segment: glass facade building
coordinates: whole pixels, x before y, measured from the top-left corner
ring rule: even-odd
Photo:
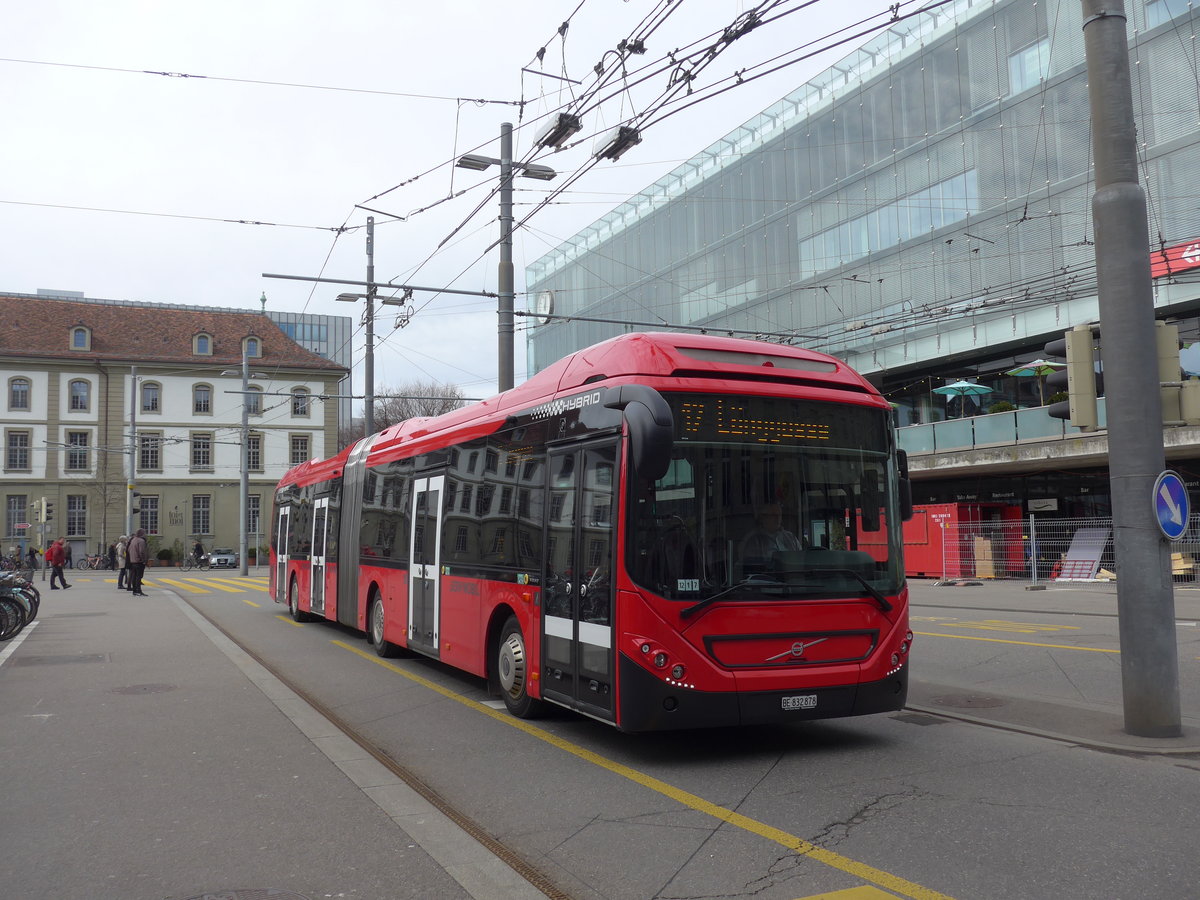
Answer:
[[[613,322],[552,318],[528,331],[529,369],[537,372],[563,355],[632,328],[620,321],[654,321],[789,341],[837,355],[876,382],[896,405],[901,425],[933,422],[987,409],[954,409],[931,388],[967,376],[993,388],[984,404],[1006,399],[1019,409],[1040,405],[1038,379],[1007,377],[1004,371],[1041,353],[1044,342],[1098,317],[1090,203],[1094,188],[1081,4],[1076,0],[957,0],[894,25],[526,268],[527,297],[552,291],[555,315]],[[1200,209],[1191,186],[1200,183],[1200,85],[1194,33],[1200,16],[1181,0],[1126,0],[1134,98],[1152,238],[1167,247],[1200,236]],[[1194,310],[1200,291],[1185,275],[1156,281],[1155,304],[1177,321],[1187,342],[1199,340]]]

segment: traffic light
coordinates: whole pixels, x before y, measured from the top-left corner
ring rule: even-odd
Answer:
[[[53,520],[54,504],[44,497],[41,498],[42,522],[47,523]]]
[[[1182,381],[1178,324],[1156,321],[1156,341],[1163,423],[1174,425],[1184,424],[1181,407],[1181,391]]]
[[[31,505],[33,523],[40,524],[44,521],[42,517],[43,511],[42,502],[44,501],[40,500],[34,500]]]
[[[1069,420],[1072,425],[1084,431],[1094,431],[1098,428],[1097,396],[1103,392],[1102,374],[1097,372],[1091,326],[1083,325],[1066,332],[1063,338],[1047,343],[1043,350],[1048,359],[1065,359],[1065,369],[1046,375],[1046,386],[1054,392],[1060,392],[1065,388],[1070,399],[1049,404],[1046,410],[1051,417]]]
[[[130,513],[133,515],[140,514],[141,511],[138,505],[138,498],[142,495],[137,491],[131,491],[131,506]]]

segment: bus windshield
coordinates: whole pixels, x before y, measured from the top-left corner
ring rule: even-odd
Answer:
[[[876,408],[801,399],[731,395],[665,394],[675,416],[675,439],[671,466],[665,476],[652,483],[630,476],[626,565],[633,582],[662,597],[695,605],[704,601],[777,598],[867,597],[887,611],[903,580],[896,473],[888,458],[891,443],[889,411]]]

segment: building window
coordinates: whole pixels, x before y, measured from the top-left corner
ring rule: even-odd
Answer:
[[[513,490],[513,486],[504,486],[501,490],[501,496],[498,513],[502,515],[507,515],[511,513]]]
[[[139,453],[138,464],[139,471],[162,471],[162,464],[161,450],[162,438],[160,434],[138,434],[138,449]]]
[[[28,512],[27,499],[24,495],[7,495],[6,500],[6,512],[5,537],[10,539],[27,535],[27,529],[17,529],[17,524],[32,524],[27,517]]]
[[[243,395],[249,415],[261,415],[262,411],[262,388],[252,385],[248,387],[248,393]]]
[[[85,431],[72,431],[67,433],[66,470],[73,472],[90,471],[89,446],[90,434]]]
[[[468,548],[468,526],[458,526],[456,533],[454,549],[456,553],[466,553]]]
[[[485,472],[492,473],[496,473],[498,470],[498,465],[499,455],[497,451],[490,449],[486,451],[485,458]]]
[[[254,337],[248,337],[244,339],[243,346],[245,354],[248,358],[256,358],[261,356],[261,346],[258,338]]]
[[[494,555],[503,555],[506,541],[506,533],[507,529],[503,528],[498,528],[495,532],[493,536],[490,552]]]
[[[309,414],[309,392],[304,389],[294,389],[291,396],[292,402],[292,417],[307,417]]]
[[[203,332],[194,336],[193,341],[193,351],[195,355],[208,356],[212,355],[212,336]]]
[[[260,534],[260,522],[261,500],[260,495],[247,495],[247,530],[249,534],[256,536]]]
[[[85,351],[90,350],[90,332],[88,328],[81,326],[77,326],[72,329],[71,336],[71,349],[76,350]]]
[[[192,495],[192,535],[197,537],[211,534],[211,497],[207,495]]]
[[[247,460],[247,469],[250,471],[263,472],[262,447],[262,434],[249,434],[247,438],[246,456]]]
[[[143,529],[149,534],[160,534],[159,518],[160,500],[158,496],[143,496],[138,499],[137,504],[140,509],[139,518],[139,527]]]
[[[1050,57],[1049,39],[1045,38],[1012,54],[1009,58],[1009,94],[1014,95],[1038,85],[1048,76]]]
[[[197,414],[211,414],[212,410],[212,387],[207,384],[198,384],[193,387],[193,412]]]
[[[9,386],[9,409],[15,411],[30,411],[31,384],[30,380],[22,377],[10,379]]]
[[[310,440],[308,435],[293,435],[290,439],[290,466],[298,465],[306,461],[310,458]]]
[[[1190,6],[1189,0],[1148,0],[1145,4],[1146,28],[1149,29],[1161,24],[1186,13]]]
[[[470,511],[474,488],[471,484],[463,484],[460,512],[467,513]]]
[[[83,495],[68,495],[66,499],[67,503],[66,536],[78,537],[87,535],[87,497]]]
[[[80,379],[75,379],[70,382],[69,387],[69,409],[72,411],[88,411],[90,407],[90,382]]]
[[[30,451],[31,441],[31,433],[27,431],[7,431],[6,436],[6,470],[13,471],[31,471]]]
[[[213,467],[212,450],[212,433],[193,433],[190,438],[191,443],[190,450],[190,465],[192,470],[198,470],[211,471]]]
[[[141,411],[148,413],[157,413],[161,411],[161,385],[156,382],[143,382],[141,390]]]

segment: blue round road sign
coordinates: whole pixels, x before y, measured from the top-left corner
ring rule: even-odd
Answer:
[[[1187,530],[1190,512],[1190,504],[1187,490],[1180,476],[1175,472],[1168,470],[1161,473],[1155,482],[1152,500],[1156,517],[1161,531],[1170,540],[1178,540]]]

